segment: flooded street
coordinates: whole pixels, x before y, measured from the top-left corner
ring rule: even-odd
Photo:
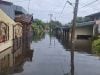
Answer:
[[[100,11],[99,4],[100,0],[89,0],[58,0],[0,0],[0,75],[100,75]],[[96,10],[93,10],[95,6]]]
[[[74,74],[75,75],[100,75],[100,70],[99,72],[100,66],[100,62],[99,57],[93,56],[91,55],[93,54],[88,54],[84,52],[82,53],[77,52],[76,50],[75,55],[75,57],[74,55],[75,59],[74,66],[70,66],[72,65],[71,60],[71,54],[69,50],[65,49],[61,43],[55,38],[57,37],[50,37],[47,33],[44,38],[37,42],[34,42],[33,40],[31,47],[32,45],[32,49],[34,49],[33,58],[32,57],[32,62],[27,62],[21,67],[23,67],[23,71],[22,72],[13,74],[14,75],[72,75],[70,74],[74,75],[70,72],[73,72]]]

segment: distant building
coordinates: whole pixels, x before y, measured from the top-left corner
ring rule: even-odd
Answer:
[[[95,21],[95,23],[96,23],[94,27],[95,29],[95,33],[96,35],[100,34],[100,12],[97,12],[99,13],[95,13],[87,16],[85,16],[91,20],[89,21]]]
[[[91,50],[92,46],[92,41],[93,37],[98,36],[99,35],[100,37],[100,12],[86,16],[84,17],[87,19],[85,23],[85,21],[80,23],[76,23],[74,39],[75,39],[75,44],[74,42],[75,46],[75,50],[76,49],[81,51],[82,50],[87,50],[87,51]],[[62,42],[64,39],[64,43],[63,41],[64,44],[66,40],[67,42],[66,46],[69,48],[71,48],[71,43],[70,45],[71,41],[71,37],[72,25],[71,23],[66,26],[57,27],[55,30],[57,35],[60,39],[59,41]]]

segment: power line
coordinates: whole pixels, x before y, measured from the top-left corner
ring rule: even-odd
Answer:
[[[79,9],[86,7],[87,7],[93,4],[98,1],[100,0],[96,0],[91,2],[87,4],[86,4]],[[69,3],[72,7],[73,5],[73,4],[67,0],[64,6],[60,15],[60,18],[65,8],[67,3]]]
[[[60,15],[60,18],[68,2],[71,6],[73,4],[67,0],[65,3]]]
[[[66,1],[62,10],[60,16],[61,16],[66,6],[67,2],[68,1]]]
[[[67,0],[65,3],[60,15],[60,18],[62,14],[67,4],[67,3],[72,6],[73,6],[73,2],[72,4],[69,0]]]
[[[80,7],[80,10],[78,11],[83,11],[81,9],[85,7],[88,7],[98,1],[100,0],[96,0],[94,1],[93,1],[89,3],[84,5],[85,6]],[[89,8],[92,8],[94,10],[98,10],[98,9],[91,7]],[[84,10],[84,12],[86,11],[88,10]]]
[[[81,7],[82,8],[89,6],[93,4],[98,1],[100,0],[96,0],[94,1],[93,1]]]

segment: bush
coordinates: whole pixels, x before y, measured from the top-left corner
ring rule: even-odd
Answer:
[[[100,55],[100,38],[95,40],[94,40],[92,44],[92,49],[94,53],[95,51],[95,53]]]

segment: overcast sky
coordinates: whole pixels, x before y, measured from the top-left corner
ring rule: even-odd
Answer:
[[[48,20],[49,22],[49,15],[47,15],[52,13],[53,15],[53,16],[54,21],[56,16],[56,19],[63,23],[64,24],[70,22],[72,20],[73,12],[73,7],[68,4],[66,6],[62,14],[63,15],[60,15],[66,1],[67,0],[30,0],[30,8],[29,12],[34,14],[34,18],[38,18],[42,20],[47,22]],[[100,0],[99,0],[96,2],[90,5],[83,8],[83,6],[91,2],[96,1],[94,0],[80,0],[78,15],[79,16],[85,16],[90,14],[95,13],[100,11]],[[27,10],[28,10],[28,6],[29,0],[8,0],[10,1],[17,5],[19,5],[23,7]],[[68,0],[71,2],[74,4],[75,4],[75,0]]]

